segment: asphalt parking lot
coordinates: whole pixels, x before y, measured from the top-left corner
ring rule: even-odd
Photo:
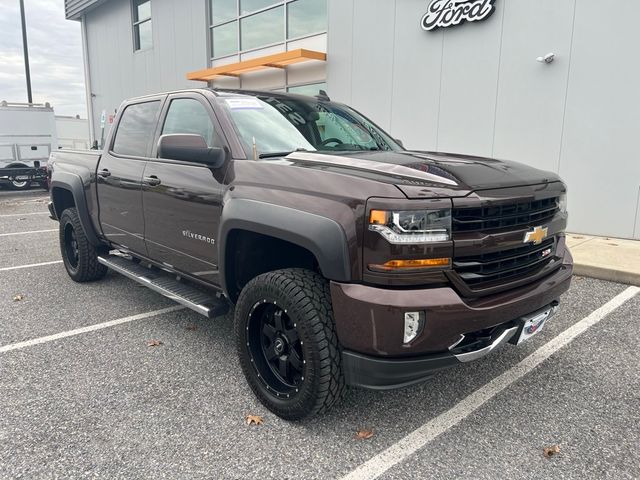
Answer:
[[[352,390],[344,402],[327,415],[300,423],[284,422],[261,406],[246,385],[234,353],[231,315],[210,321],[112,272],[102,281],[82,285],[72,282],[61,265],[56,226],[46,215],[47,192],[35,190],[26,193],[0,192],[0,478],[296,478],[387,478],[636,479],[640,477],[640,381],[638,339],[640,296],[634,287],[577,277],[561,302],[561,309],[540,334],[518,347],[509,346],[480,361],[438,373],[429,383],[389,393]],[[262,415],[265,424],[247,426],[243,420],[247,414]],[[561,453],[546,459],[542,448],[558,445]],[[374,431],[372,438],[361,440],[354,433],[363,429]],[[150,340],[159,340],[163,344],[150,348]]]

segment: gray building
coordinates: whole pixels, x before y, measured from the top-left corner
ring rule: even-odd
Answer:
[[[353,105],[413,149],[447,151],[516,160],[560,173],[569,186],[570,230],[578,232],[640,239],[640,164],[635,140],[640,134],[640,64],[636,49],[640,42],[640,1],[628,0],[486,0],[65,0],[68,18],[82,21],[90,118],[96,139],[102,136],[101,119],[107,131],[111,117],[123,98],[160,91],[207,85],[316,93],[319,88],[326,89],[331,98]]]

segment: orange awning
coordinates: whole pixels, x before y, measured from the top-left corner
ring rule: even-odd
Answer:
[[[299,49],[290,51],[269,55],[235,63],[209,68],[187,73],[187,80],[209,81],[219,76],[230,76],[237,77],[243,74],[267,68],[284,68],[289,65],[311,60],[326,61],[326,53],[303,49]]]

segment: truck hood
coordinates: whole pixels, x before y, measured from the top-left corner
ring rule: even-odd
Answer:
[[[338,155],[318,152],[294,152],[285,158],[300,167],[328,170],[338,173],[358,176],[386,183],[392,183],[409,198],[442,197],[458,197],[465,196],[474,191],[554,182],[560,180],[556,174],[540,170],[520,163],[480,157],[443,153],[413,151],[361,151],[357,152],[342,152]]]

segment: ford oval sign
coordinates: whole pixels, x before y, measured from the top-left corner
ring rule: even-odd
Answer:
[[[428,8],[427,12],[422,18],[421,25],[424,30],[430,31],[439,27],[444,28],[459,25],[467,21],[472,22],[486,20],[495,10],[495,0],[432,0]]]

